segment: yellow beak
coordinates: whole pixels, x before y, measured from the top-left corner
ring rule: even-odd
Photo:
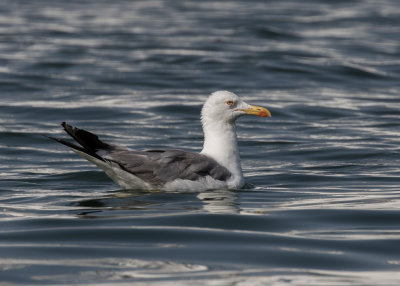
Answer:
[[[269,110],[263,107],[257,106],[250,106],[250,108],[242,109],[246,114],[255,115],[262,117],[271,117],[271,114]]]

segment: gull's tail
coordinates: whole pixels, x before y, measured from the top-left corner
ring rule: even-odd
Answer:
[[[154,187],[127,170],[124,166],[124,161],[120,160],[128,150],[124,148],[115,146],[102,142],[98,137],[98,136],[85,130],[71,126],[63,122],[62,125],[64,129],[79,145],[70,142],[62,139],[60,139],[45,135],[44,136],[55,141],[71,148],[75,152],[82,157],[93,163],[103,170],[110,178],[123,188],[127,189],[131,188],[146,189],[151,189]],[[115,158],[113,158],[113,152],[115,152]],[[130,156],[135,158],[135,154]]]
[[[112,149],[112,146],[108,144],[101,141],[98,136],[85,130],[74,127],[62,121],[62,126],[67,133],[78,143],[82,146],[76,145],[66,140],[60,139],[45,135],[46,137],[69,147],[73,149],[87,154],[100,160],[104,161],[104,159],[96,153],[100,150],[108,150]]]

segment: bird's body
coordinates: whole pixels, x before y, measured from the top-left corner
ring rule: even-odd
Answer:
[[[203,150],[199,153],[189,152],[181,150],[158,150],[136,151],[102,142],[96,135],[87,131],[62,123],[65,131],[82,146],[79,146],[64,140],[51,137],[48,137],[73,149],[76,153],[100,167],[110,178],[123,188],[128,189],[144,189],[187,190],[228,189],[242,188],[244,182],[236,140],[235,121],[239,116],[246,114],[252,114],[264,117],[270,116],[269,110],[261,107],[251,106],[244,102],[235,94],[225,91],[220,91],[212,94],[205,103],[202,110],[202,122],[204,134],[204,143]]]

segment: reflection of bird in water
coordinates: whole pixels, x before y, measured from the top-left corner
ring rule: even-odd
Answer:
[[[182,191],[176,192],[167,192],[169,193],[155,191],[121,190],[112,191],[100,197],[93,198],[76,201],[72,204],[78,208],[71,211],[82,217],[113,217],[120,215],[127,211],[129,216],[135,211],[139,211],[141,215],[146,212],[157,212],[161,209],[170,211],[173,210],[180,212],[181,210],[198,212],[215,213],[236,214],[241,212],[238,202],[238,192],[233,190],[221,189],[217,190],[211,190],[199,192],[186,192],[182,198]]]
[[[168,208],[167,209],[171,210],[169,203],[173,204],[173,209],[189,209],[196,212],[201,211],[211,213],[215,213],[236,214],[241,212],[238,202],[238,192],[233,190],[223,189],[219,189],[192,193],[194,192],[187,192],[184,200],[182,200],[182,192],[171,192],[167,193],[154,191],[133,191],[119,190],[110,192],[101,197],[81,200],[73,204],[79,208],[74,210],[79,216],[92,217],[100,217],[115,216],[116,211],[120,215],[127,210],[131,216],[133,210],[138,211],[142,213],[147,211],[152,212],[156,210]],[[179,205],[176,201],[180,201]]]
[[[202,109],[201,117],[204,134],[204,147],[200,153],[189,152],[180,150],[158,150],[136,151],[102,142],[96,135],[84,130],[73,127],[65,123],[61,124],[65,130],[80,146],[74,144],[64,140],[51,137],[48,137],[71,148],[77,153],[86,159],[92,162],[105,171],[107,175],[123,188],[154,190],[154,189],[177,190],[194,190],[198,191],[210,189],[233,189],[240,188],[245,184],[240,163],[240,159],[236,141],[235,120],[242,115],[257,115],[263,117],[271,116],[269,111],[263,107],[253,106],[246,103],[236,95],[227,91],[219,91],[212,94],[205,103]]]
[[[203,203],[202,209],[210,213],[223,213],[230,214],[239,213],[240,211],[237,201],[238,196],[236,192],[229,190],[225,189],[216,190],[200,192],[197,196]]]

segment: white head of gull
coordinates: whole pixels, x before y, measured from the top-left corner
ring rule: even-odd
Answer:
[[[92,162],[102,169],[114,181],[124,189],[141,189],[152,190],[156,189],[173,190],[192,190],[199,191],[218,188],[237,189],[243,186],[244,182],[237,145],[235,126],[236,119],[243,115],[255,115],[263,117],[271,117],[270,112],[265,108],[248,104],[233,93],[226,91],[217,91],[208,98],[203,107],[201,117],[204,133],[204,143],[203,150],[199,153],[189,152],[181,150],[153,150],[137,151],[103,142],[94,134],[85,130],[74,127],[62,122],[64,129],[80,146],[65,140],[52,137],[49,138],[67,146],[84,158]]]
[[[229,188],[241,188],[244,183],[244,179],[240,162],[240,157],[237,145],[237,139],[235,125],[236,119],[243,115],[250,114],[257,115],[263,117],[271,117],[270,111],[262,107],[249,105],[234,93],[227,91],[217,91],[212,94],[205,103],[202,109],[201,117],[204,135],[204,144],[201,153],[212,158],[230,171],[232,175],[227,182]]]

